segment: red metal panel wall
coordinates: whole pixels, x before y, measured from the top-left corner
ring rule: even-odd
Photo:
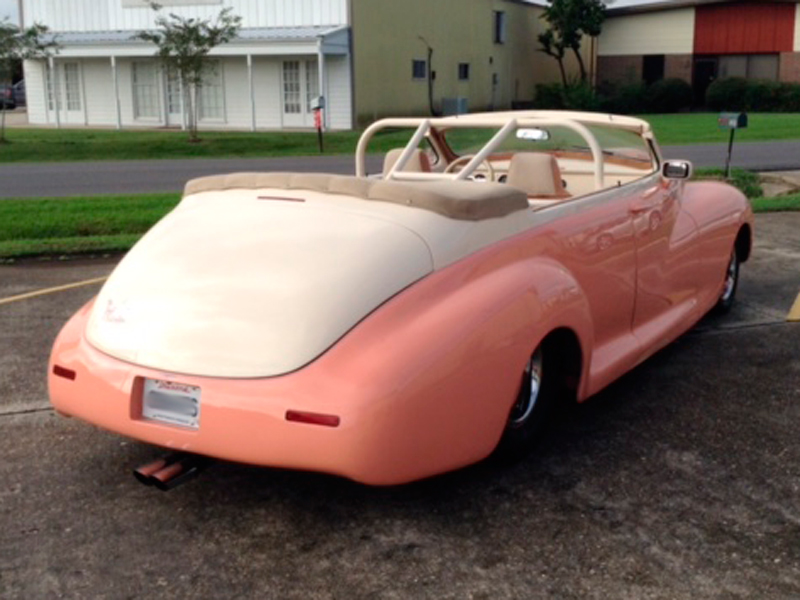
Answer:
[[[695,46],[695,54],[742,54],[792,52],[794,44],[794,35],[796,3],[757,2],[700,6],[696,7]]]

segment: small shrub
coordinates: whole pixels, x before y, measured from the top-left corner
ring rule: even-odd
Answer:
[[[672,78],[659,80],[653,83],[645,92],[644,99],[649,112],[662,113],[674,113],[690,108],[693,102],[693,91],[691,85],[682,79]]]
[[[708,108],[714,111],[740,111],[747,110],[747,98],[748,82],[745,78],[733,78],[719,79],[711,83],[707,89],[705,101]]]
[[[543,109],[593,111],[598,109],[598,98],[588,83],[580,82],[574,82],[565,86],[556,83],[550,84],[537,84],[536,89],[536,108]]]
[[[552,109],[557,110],[566,108],[565,104],[564,89],[562,85],[557,83],[549,84],[536,84],[536,88],[535,100],[537,108],[542,109]]]
[[[748,81],[745,99],[745,105],[747,110],[763,112],[775,112],[781,110],[779,90],[781,85],[777,82],[765,81]]]
[[[695,173],[695,179],[703,180],[707,179],[725,181],[742,191],[748,198],[754,198],[763,196],[763,190],[760,183],[759,177],[756,173],[740,168],[733,168],[731,171],[731,178],[726,180],[724,170],[720,169],[698,169]]]
[[[566,108],[573,110],[586,111],[596,111],[599,107],[599,102],[595,93],[590,84],[583,82],[570,84],[564,89],[564,93]]]
[[[600,105],[601,109],[606,112],[618,114],[640,114],[646,112],[646,105],[645,101],[646,87],[643,83],[630,83],[617,87],[606,82],[600,88],[601,92]]]

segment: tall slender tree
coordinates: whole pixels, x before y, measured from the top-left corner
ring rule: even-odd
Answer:
[[[198,117],[197,104],[198,92],[210,68],[208,57],[211,50],[236,38],[241,27],[241,17],[233,14],[230,7],[224,9],[213,19],[203,19],[187,18],[171,13],[165,16],[161,12],[161,6],[156,3],[150,3],[151,8],[158,13],[155,22],[156,30],[139,32],[135,38],[150,42],[157,46],[156,55],[166,69],[178,75],[183,92],[184,106],[190,143],[199,141],[197,123]]]
[[[580,50],[584,36],[597,37],[601,32],[605,17],[606,3],[602,0],[551,0],[549,5],[544,11],[542,18],[548,22],[549,29],[537,37],[541,45],[540,51],[552,56],[558,60],[563,82],[567,86],[567,78],[563,63],[566,52],[570,49],[574,54],[579,65],[581,81],[585,82],[588,78],[588,74],[584,60]]]
[[[4,19],[0,24],[0,83],[12,84],[12,77],[15,67],[25,60],[46,59],[59,51],[60,47],[54,36],[47,35],[49,30],[47,26],[37,23],[28,28],[23,28]],[[5,110],[2,110],[0,120],[0,144],[8,143],[5,134]]]

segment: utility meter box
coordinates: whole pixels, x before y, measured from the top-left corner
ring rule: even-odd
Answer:
[[[724,112],[726,113],[721,113],[718,119],[719,129],[743,129],[748,127],[748,117],[746,113]]]

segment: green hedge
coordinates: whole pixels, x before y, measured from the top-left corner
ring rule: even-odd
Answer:
[[[705,99],[708,108],[715,111],[791,112],[800,112],[800,84],[747,79],[735,77],[715,80],[708,88]]]
[[[565,87],[560,84],[542,84],[536,86],[536,107],[542,109],[599,110],[618,114],[671,113],[681,112],[691,107],[694,102],[692,86],[680,79],[662,79],[647,87],[643,83],[613,84],[604,81],[595,92],[587,83],[572,83]],[[736,111],[790,113],[800,112],[800,84],[735,78],[718,79],[709,86],[704,100],[708,109],[715,112],[726,111]]]
[[[636,83],[617,86],[606,84],[600,86],[595,92],[588,83],[573,83],[566,86],[559,84],[541,84],[536,86],[536,107],[542,109],[563,109],[599,111],[621,114],[666,113],[680,112],[692,106],[693,96],[691,86],[682,79],[663,79],[648,87],[641,83]]]

